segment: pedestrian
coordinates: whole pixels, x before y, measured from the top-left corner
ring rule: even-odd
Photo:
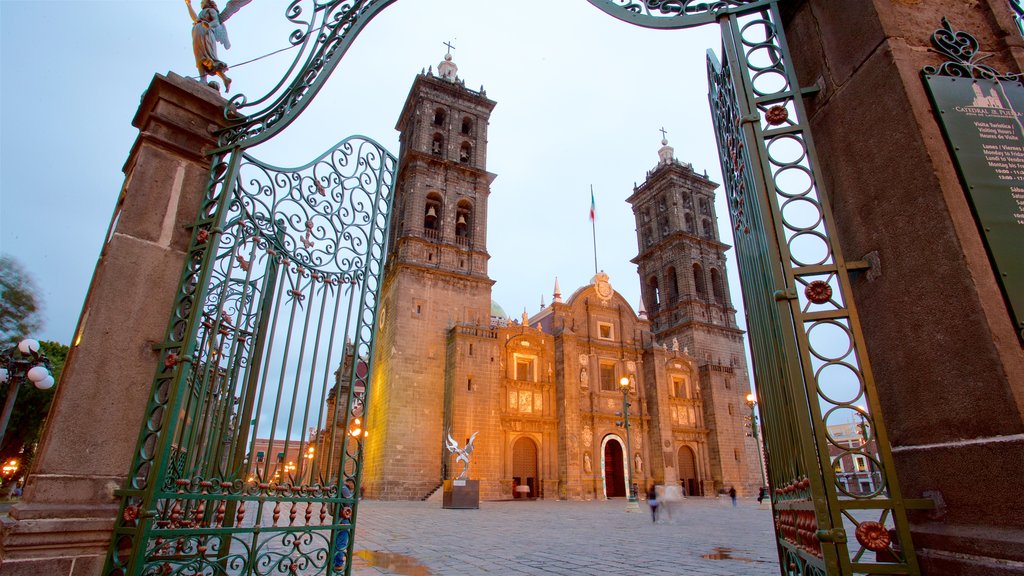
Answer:
[[[647,492],[647,502],[650,507],[652,516],[652,523],[656,523],[658,506],[657,496],[655,484],[651,483]]]
[[[729,492],[728,492],[732,502],[732,506],[735,507],[737,504],[737,492],[734,486],[730,486]]]
[[[759,488],[759,494],[757,498],[758,504],[762,504],[764,499],[766,495],[766,490],[763,486]]]

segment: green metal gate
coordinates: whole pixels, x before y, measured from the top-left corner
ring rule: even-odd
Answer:
[[[106,574],[319,574],[346,569],[359,480],[363,406],[372,354],[377,292],[381,275],[396,160],[379,145],[365,138],[353,136],[305,167],[277,169],[240,152],[216,156],[205,207],[193,230],[193,238],[144,423],[107,566]]]
[[[931,502],[905,501],[901,496],[848,278],[848,270],[867,267],[864,263],[846,263],[834,235],[835,225],[817,172],[817,162],[802,100],[807,91],[798,86],[775,0],[681,1],[589,0],[624,21],[651,28],[684,28],[717,21],[721,27],[725,63],[721,65],[711,50],[708,56],[709,96],[734,233],[750,337],[782,575],[919,574],[906,515],[907,507],[928,507]]]
[[[350,136],[311,163],[295,169],[278,168],[257,160],[246,151],[278,134],[310,103],[364,25],[389,2],[314,2],[307,14],[296,0],[284,13],[295,29],[288,39],[299,50],[284,76],[268,94],[252,101],[238,94],[224,108],[229,127],[219,134],[220,149],[211,151],[211,169],[166,334],[136,450],[104,572],[110,575],[306,575],[350,572],[365,424],[362,420],[372,365],[378,291],[382,275],[396,166],[395,157],[371,139]]]

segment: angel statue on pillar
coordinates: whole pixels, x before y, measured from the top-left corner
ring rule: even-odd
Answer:
[[[221,43],[226,49],[230,49],[230,43],[224,23],[237,11],[252,0],[229,0],[223,10],[219,10],[215,0],[201,0],[201,9],[198,14],[193,9],[191,0],[184,0],[188,9],[193,22],[192,35],[192,40],[197,69],[200,75],[201,82],[206,83],[208,75],[214,74],[224,80],[225,92],[230,90],[231,79],[224,74],[228,69],[227,64],[218,59],[216,43]],[[214,82],[209,82],[210,86],[219,89],[218,85]]]

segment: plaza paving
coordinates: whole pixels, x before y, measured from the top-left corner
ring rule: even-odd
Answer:
[[[630,575],[634,576],[731,575],[753,576],[779,574],[770,509],[758,507],[756,501],[741,500],[735,509],[725,500],[689,498],[674,507],[671,520],[664,516],[653,525],[646,504],[641,500],[639,513],[626,513],[624,500],[584,502],[544,501],[482,502],[479,510],[443,510],[439,502],[387,502],[368,500],[360,501],[355,539],[356,558],[353,563],[353,573],[359,576],[382,575],[426,576],[431,575],[475,576],[480,575]]]

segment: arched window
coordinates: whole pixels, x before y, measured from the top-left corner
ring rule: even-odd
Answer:
[[[463,118],[461,128],[461,133],[464,135],[469,135],[472,133],[473,121],[469,116]]]
[[[699,296],[706,297],[706,285],[703,271],[701,266],[696,262],[693,266],[693,273],[695,290]]]
[[[446,114],[443,108],[439,108],[435,110],[433,121],[434,126],[443,126],[446,118]]]
[[[685,228],[686,232],[691,233],[695,232],[694,223],[694,218],[691,213],[687,212],[684,217],[685,221]]]
[[[431,150],[433,154],[437,155],[441,155],[443,151],[444,144],[443,143],[443,136],[439,133],[435,133],[432,140],[432,146]]]
[[[669,267],[666,272],[666,278],[665,278],[668,302],[673,303],[678,300],[678,287],[676,269],[673,267]]]
[[[457,238],[464,238],[468,239],[471,235],[472,225],[472,206],[470,202],[466,200],[461,200],[458,204],[456,210],[456,214],[455,233]]]
[[[723,285],[720,273],[716,268],[712,268],[710,272],[711,277],[712,291],[713,296],[716,301],[724,303],[724,292]]]
[[[427,195],[424,211],[424,223],[423,225],[425,230],[439,231],[441,227],[442,210],[443,206],[440,194],[433,192]]]
[[[702,226],[702,234],[704,237],[711,238],[713,235],[713,231],[710,220],[703,218],[701,228]]]
[[[462,142],[460,149],[460,162],[466,164],[470,163],[470,160],[472,156],[472,148],[470,142]]]
[[[649,288],[648,293],[649,302],[648,303],[651,311],[656,311],[660,303],[660,293],[658,280],[656,276],[651,276],[647,282]]]

